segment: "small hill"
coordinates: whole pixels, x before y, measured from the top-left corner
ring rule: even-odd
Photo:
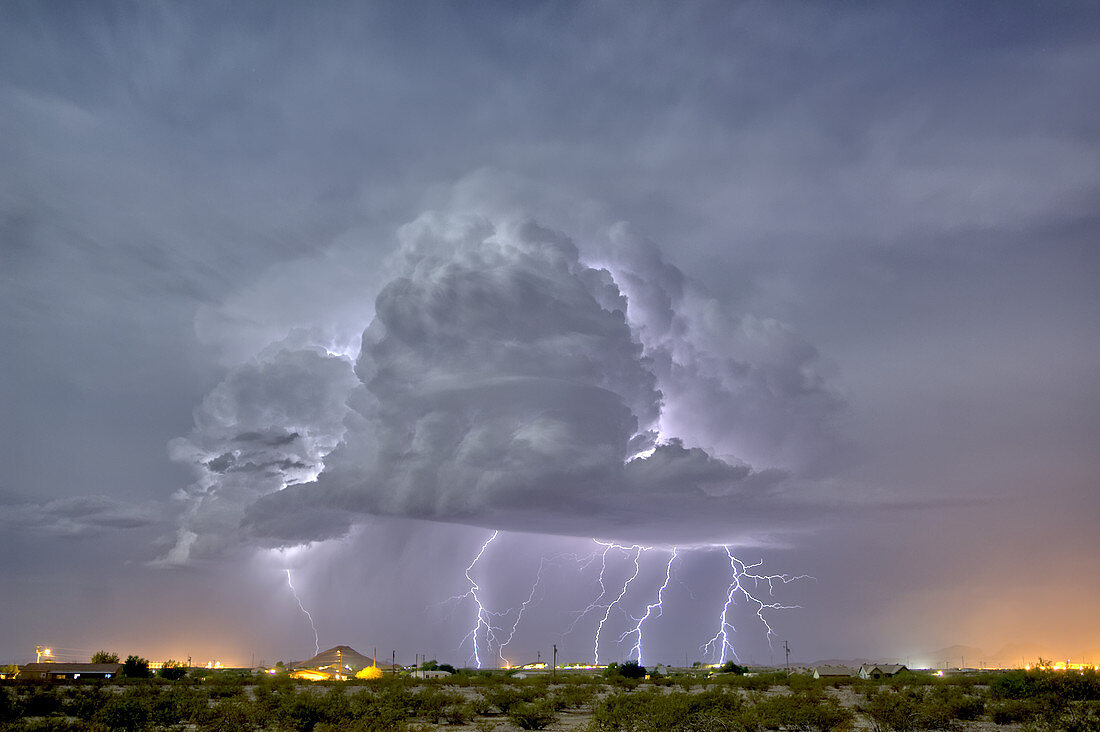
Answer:
[[[345,672],[356,672],[366,667],[376,665],[375,660],[361,654],[349,646],[339,645],[321,652],[310,659],[293,664],[292,668],[296,670],[306,669],[325,670],[335,671],[341,669]]]

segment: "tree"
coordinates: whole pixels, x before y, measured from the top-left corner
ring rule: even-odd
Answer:
[[[723,673],[733,673],[738,675],[742,675],[745,673],[745,669],[732,661],[728,661],[718,670]]]
[[[162,665],[158,672],[159,676],[167,680],[177,680],[183,678],[187,672],[186,666],[181,662],[173,660],[167,660]]]
[[[128,678],[146,678],[150,677],[150,673],[148,660],[134,655],[129,655],[123,665],[122,674]]]
[[[604,674],[606,678],[612,678],[619,676],[629,679],[639,679],[644,678],[647,672],[645,668],[640,666],[637,661],[632,660],[619,664],[612,661],[606,668]]]
[[[105,664],[116,663],[120,663],[120,658],[117,653],[104,650],[99,650],[92,655],[91,662]]]

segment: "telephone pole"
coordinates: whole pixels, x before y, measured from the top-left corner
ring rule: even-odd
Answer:
[[[789,657],[790,653],[790,649],[788,641],[784,640],[784,646],[786,661],[786,671],[789,677],[791,672],[790,669]]]
[[[556,678],[556,664],[557,648],[556,643],[553,646],[553,658],[552,677]]]

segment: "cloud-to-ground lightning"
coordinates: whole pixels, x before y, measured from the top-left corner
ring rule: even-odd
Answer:
[[[677,557],[677,547],[673,547],[666,568],[665,580],[658,590],[655,601],[647,606],[644,614],[636,620],[635,626],[624,633],[620,637],[620,643],[630,635],[635,634],[635,643],[631,650],[630,654],[636,658],[639,665],[644,665],[643,654],[643,637],[642,628],[644,624],[652,615],[656,608],[658,617],[663,614],[663,594],[670,582],[671,578],[672,565]]]
[[[600,591],[596,598],[590,602],[586,608],[580,611],[576,611],[574,619],[570,626],[562,635],[562,637],[569,635],[575,628],[578,623],[590,612],[599,607],[601,607],[600,602],[606,594],[606,587],[604,582],[607,566],[607,555],[611,548],[618,545],[611,543],[603,543],[593,538],[594,542],[604,547],[603,552],[595,552],[601,557],[601,564],[598,576],[598,580]],[[590,565],[585,563],[584,568]]]
[[[604,615],[598,623],[594,637],[594,664],[599,666],[599,647],[602,630],[610,615],[613,608],[620,603],[625,596],[630,585],[640,572],[640,566],[639,561],[640,555],[649,548],[634,544],[629,550],[634,550],[633,562],[635,569],[633,574],[624,582],[622,590],[616,599],[606,606]],[[627,549],[620,545],[608,544],[621,549]]]
[[[750,603],[755,605],[755,614],[766,629],[766,636],[770,646],[774,632],[765,615],[765,611],[771,609],[777,610],[792,609],[800,607],[796,605],[786,605],[776,602],[767,603],[755,596],[744,584],[742,580],[752,580],[754,591],[762,582],[768,584],[769,597],[773,593],[775,581],[785,584],[802,579],[813,579],[808,575],[791,576],[786,574],[762,575],[748,572],[762,565],[762,561],[748,565],[736,558],[727,544],[723,546],[729,559],[732,578],[726,594],[726,599],[719,617],[719,628],[714,637],[701,647],[702,652],[713,652],[717,657],[717,663],[722,664],[726,662],[728,652],[735,660],[739,660],[736,650],[729,638],[730,633],[737,631],[729,619],[730,609],[737,595],[741,595]]]
[[[490,649],[495,638],[494,629],[488,618],[494,614],[485,608],[478,594],[481,588],[471,575],[471,573],[491,543],[497,538],[499,531],[494,531],[483,544],[465,571],[465,576],[469,583],[470,589],[459,598],[471,598],[476,606],[475,624],[472,630],[462,639],[463,644],[468,638],[472,641],[473,657],[477,668],[481,668],[481,658],[478,643],[478,635],[482,628],[485,628],[486,642]]]
[[[292,583],[291,570],[286,568],[286,572],[288,585],[300,609],[308,619],[314,635],[315,643],[315,655],[319,654],[319,637],[312,615],[304,607]]]
[[[636,544],[631,545],[592,539],[599,549],[583,557],[570,554],[540,557],[534,580],[521,603],[505,610],[494,610],[486,604],[476,573],[491,544],[498,539],[500,532],[495,530],[482,544],[465,569],[464,575],[469,589],[451,601],[471,600],[474,607],[473,625],[460,642],[460,646],[470,640],[472,648],[470,659],[480,669],[487,659],[494,649],[501,665],[510,664],[504,652],[517,636],[517,629],[539,597],[539,588],[544,586],[547,567],[556,560],[564,558],[575,560],[580,571],[584,571],[599,559],[597,596],[582,610],[578,610],[563,638],[575,629],[580,620],[592,613],[598,616],[592,641],[593,663],[599,665],[602,636],[611,623],[611,615],[616,607],[623,608],[625,599],[641,574],[641,556],[655,548]],[[734,606],[739,596],[749,605],[764,628],[770,645],[775,634],[768,617],[768,611],[798,608],[771,600],[777,583],[786,584],[801,579],[813,579],[807,575],[765,574],[757,571],[764,561],[749,564],[738,559],[728,545],[721,545],[727,555],[731,576],[718,621],[718,632],[700,649],[720,663],[739,658],[731,636],[736,631],[732,618]],[[628,655],[642,665],[645,660],[645,630],[654,619],[664,615],[664,602],[672,584],[674,566],[685,550],[675,546],[660,551],[668,553],[664,576],[639,615],[621,610],[632,624],[617,638],[620,644],[633,636],[633,642]],[[634,568],[623,580],[612,583],[608,579],[611,563],[608,558],[613,549],[622,553]],[[761,595],[760,584],[767,584],[768,596]]]
[[[547,561],[545,557],[541,557],[535,580],[528,595],[527,599],[523,601],[518,610],[510,632],[506,640],[498,646],[498,655],[502,663],[506,665],[509,663],[504,655],[504,649],[511,643],[515,636],[518,627],[525,611],[534,599],[537,589],[542,582],[543,570]]]

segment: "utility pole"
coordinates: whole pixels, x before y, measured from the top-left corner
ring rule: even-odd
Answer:
[[[395,658],[396,654],[395,650],[392,650],[391,655],[391,673],[396,676],[396,667]]]
[[[790,669],[789,657],[790,653],[790,649],[788,641],[784,640],[784,646],[786,661],[786,671],[789,677],[791,672]]]
[[[553,658],[552,677],[556,678],[556,664],[557,648],[556,643],[553,646]]]

